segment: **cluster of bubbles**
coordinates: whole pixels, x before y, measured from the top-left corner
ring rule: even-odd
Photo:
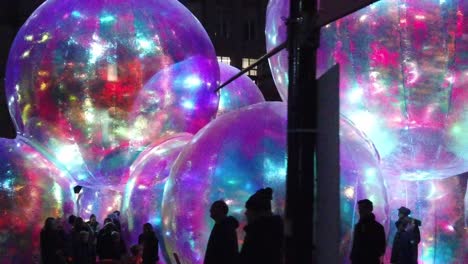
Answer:
[[[0,139],[0,199],[2,218],[0,222],[0,254],[15,256],[25,249],[37,253],[41,221],[48,217],[75,213],[87,218],[92,212],[101,219],[120,207],[125,238],[134,243],[143,223],[150,222],[155,226],[162,245],[165,262],[172,263],[170,256],[175,251],[186,263],[202,263],[209,231],[213,224],[208,213],[210,202],[224,198],[243,227],[246,223],[243,214],[244,203],[257,189],[268,186],[275,188],[273,210],[282,216],[284,210],[286,167],[286,103],[266,102],[257,86],[245,75],[216,93],[218,85],[237,73],[238,69],[217,62],[213,46],[205,30],[192,14],[176,0],[112,0],[98,1],[49,0],[36,10],[19,32],[11,49],[7,69],[6,85],[8,104],[19,135],[14,140]],[[356,220],[356,200],[367,197],[374,201],[376,217],[390,230],[389,207],[414,196],[416,213],[425,212],[423,224],[440,209],[447,213],[444,229],[440,229],[441,219],[426,225],[440,232],[424,238],[425,248],[432,247],[433,251],[421,254],[423,259],[447,260],[459,253],[458,240],[452,233],[459,235],[460,221],[453,223],[463,212],[461,178],[447,177],[465,170],[462,134],[465,128],[462,85],[468,76],[459,50],[466,52],[466,43],[459,42],[464,22],[462,6],[453,1],[434,2],[425,0],[422,5],[410,0],[399,4],[386,0],[323,28],[318,71],[323,72],[335,62],[341,63],[341,93],[343,114],[340,118],[340,188],[342,235],[341,253],[345,262],[350,249],[351,230]],[[284,40],[288,1],[271,0],[268,11],[267,36],[269,49]],[[283,53],[271,61],[273,74],[282,98],[287,98],[287,54]],[[75,195],[72,188],[76,185],[84,186],[81,194]],[[436,205],[442,201],[457,205],[441,208]],[[444,41],[445,52],[439,51],[436,41]],[[417,193],[409,193],[407,188],[416,188]],[[433,253],[438,247],[443,249],[439,255]],[[243,233],[239,228],[239,238],[242,243]]]
[[[375,145],[381,158],[379,167],[383,174],[390,207],[395,209],[403,205],[413,209],[413,216],[421,218],[423,223],[420,263],[456,263],[467,256],[462,242],[467,240],[466,223],[466,206],[464,202],[468,164],[466,132],[467,128],[467,103],[468,60],[467,23],[468,5],[460,1],[407,0],[403,1],[383,0],[321,28],[320,45],[317,54],[317,76],[321,75],[334,64],[340,63],[340,111],[368,136],[369,140]],[[287,29],[284,21],[289,15],[289,0],[271,0],[268,7],[266,32],[267,49],[271,50],[286,40]],[[286,50],[269,60],[275,82],[284,101],[288,93],[288,55]],[[395,211],[391,221],[397,220]],[[396,231],[392,223],[392,234]],[[341,157],[342,164],[347,159]]]

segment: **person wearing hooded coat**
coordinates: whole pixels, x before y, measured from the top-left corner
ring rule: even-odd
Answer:
[[[240,264],[279,264],[283,263],[283,222],[280,216],[274,215],[271,209],[271,203],[273,191],[271,188],[266,188],[259,190],[249,198],[245,205],[246,209],[247,225],[244,229],[245,233],[245,239],[240,254]]]
[[[238,263],[238,256],[239,256],[236,230],[239,226],[238,221],[233,217],[228,215],[229,208],[223,200],[218,200],[213,203],[210,209],[210,216],[215,222],[215,224],[209,238],[205,255],[204,264],[218,264],[216,263],[233,264]]]
[[[352,264],[380,264],[385,253],[386,245],[385,231],[383,226],[375,220],[375,215],[372,213],[373,209],[373,204],[369,199],[366,199],[358,201],[358,208],[360,217],[359,222],[355,225],[353,237],[353,243],[350,258]]]

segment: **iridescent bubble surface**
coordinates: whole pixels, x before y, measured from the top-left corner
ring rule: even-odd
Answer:
[[[245,74],[243,75],[220,90],[220,98],[217,116],[219,116],[225,113],[242,108],[242,107],[265,101],[264,97],[257,85]],[[241,71],[234,67],[224,63],[219,62],[220,74],[220,84],[225,82],[235,75]]]
[[[172,166],[182,150],[193,137],[190,133],[182,133],[168,137],[161,141],[155,143],[142,153],[131,167],[131,176],[126,186],[122,209],[128,234],[129,241],[138,241],[138,236],[142,230],[143,224],[148,222],[152,224],[161,240],[160,242],[161,248],[163,248],[161,216],[162,203],[164,187],[171,170]]]
[[[209,217],[209,209],[212,202],[219,199],[224,199],[230,207],[230,213],[241,221],[241,226],[245,226],[244,209],[245,201],[259,188],[270,186],[274,189],[273,210],[282,215],[284,210],[286,166],[286,104],[278,102],[265,102],[242,108],[219,117],[198,133],[180,155],[173,168],[164,193],[163,212],[164,239],[169,252],[179,252],[183,260],[189,263],[202,263],[206,244],[213,222]],[[374,200],[376,217],[388,228],[388,209],[385,186],[380,171],[378,154],[370,141],[346,119],[342,117],[340,134],[341,142],[341,181],[340,190],[342,214],[342,235],[341,253],[346,260],[349,252],[351,230],[358,218],[356,210],[356,200],[366,197]],[[242,242],[244,233],[241,227],[238,231],[238,239]]]
[[[79,216],[86,220],[89,219],[90,215],[93,214],[96,216],[96,220],[103,226],[103,221],[108,215],[112,213],[116,210],[120,210],[123,196],[122,192],[111,190],[107,188],[103,189],[84,187],[78,197],[78,216]]]
[[[74,211],[73,192],[70,185],[66,179],[67,175],[60,171],[47,159],[19,136],[17,139],[0,139],[0,216],[0,256],[4,257],[15,258],[18,263],[33,263],[33,258],[38,258],[39,254],[40,231],[47,217],[56,217],[67,216]]]
[[[414,215],[421,218],[425,234],[421,246],[420,263],[456,263],[463,258],[463,246],[459,246],[466,237],[466,222],[460,227],[460,222],[463,217],[460,210],[466,194],[466,176],[458,175],[468,170],[467,140],[465,135],[468,127],[466,122],[468,97],[465,90],[468,78],[467,5],[462,1],[417,1],[413,0],[397,1],[383,0],[321,29],[320,47],[317,54],[318,60],[317,75],[321,74],[336,62],[340,63],[340,110],[374,143],[382,158],[382,172],[388,184],[389,205],[393,210],[403,205],[415,208],[418,213]],[[278,44],[286,39],[285,30],[280,28],[281,16],[288,16],[287,1],[272,1],[268,12],[270,23],[266,31],[267,41],[271,47],[274,39]],[[279,82],[288,74],[284,53],[270,62],[279,91],[287,95],[287,82]],[[437,203],[451,200],[439,211],[435,210]],[[441,232],[443,226],[454,227],[452,232]],[[448,215],[443,219],[437,216],[444,212]],[[434,197],[452,197],[442,199]],[[459,182],[458,186],[452,182]]]
[[[352,233],[354,226],[359,221],[359,216],[357,208],[357,201],[364,199],[370,199],[374,205],[374,213],[377,221],[381,222],[387,232],[389,229],[389,212],[386,186],[380,168],[380,157],[374,146],[367,136],[357,129],[352,122],[342,115],[340,121],[340,197],[341,219],[341,238],[340,251],[342,263],[348,263],[352,244]]]
[[[163,212],[164,239],[168,252],[178,252],[182,262],[189,263],[203,263],[206,244],[213,224],[209,216],[209,209],[212,202],[219,199],[224,199],[230,207],[230,213],[245,224],[243,213],[245,201],[259,188],[269,186],[275,190],[273,205],[276,212],[282,214],[284,206],[284,195],[286,168],[286,105],[278,102],[268,102],[246,107],[239,110],[227,113],[216,119],[198,133],[182,152],[173,167],[164,192]],[[240,227],[238,231],[240,239],[244,236]]]
[[[111,0],[95,1],[49,0],[35,11],[18,33],[10,52],[6,81],[9,108],[19,133],[42,144],[68,168],[74,178],[83,185],[108,184],[123,186],[128,178],[128,170],[135,153],[165,133],[182,132],[195,132],[211,120],[216,114],[218,97],[214,90],[220,77],[213,46],[207,34],[199,22],[182,4],[174,0]],[[116,168],[110,173],[98,165],[110,159],[122,165],[122,171]],[[151,84],[152,76],[158,76],[159,83],[155,93],[147,93],[145,85]],[[136,104],[142,95],[154,104]],[[148,133],[156,124],[163,126],[155,133]]]

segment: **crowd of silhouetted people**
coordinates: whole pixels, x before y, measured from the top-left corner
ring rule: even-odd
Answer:
[[[67,223],[71,226],[70,231],[66,232],[61,219],[47,218],[40,236],[42,264],[66,263],[86,264],[103,263],[112,263],[153,264],[159,261],[158,250],[159,242],[151,224],[147,223],[143,225],[137,244],[131,246],[129,250],[121,236],[120,212],[116,211],[105,218],[102,229],[93,214],[87,223],[81,217],[70,216]],[[284,264],[283,243],[284,231],[282,218],[272,212],[271,202],[273,197],[273,190],[269,188],[259,190],[248,199],[245,204],[245,215],[248,223],[244,228],[245,236],[241,249],[239,250],[237,234],[239,223],[237,219],[228,215],[229,208],[226,202],[222,200],[215,201],[210,208],[210,216],[215,222],[206,247],[204,264]],[[366,199],[358,201],[358,209],[360,218],[354,229],[350,261],[354,264],[381,264],[386,250],[386,238],[383,226],[377,222],[373,213],[373,205],[370,200]],[[419,231],[420,221],[409,216],[412,211],[402,206],[399,210],[399,219],[396,223],[397,231],[393,243],[390,263],[401,264],[417,264],[420,235]],[[180,262],[175,253],[176,263]]]
[[[68,219],[69,229],[68,233],[61,219],[47,218],[40,235],[41,259],[41,263],[48,264],[63,264],[67,263],[80,264],[109,263],[147,264],[152,263],[157,263],[158,259],[158,240],[151,224],[147,223],[143,225],[142,232],[139,236],[138,243],[128,248],[121,236],[120,211],[116,211],[104,219],[102,229],[96,219],[95,215],[91,215],[89,221],[85,222],[82,218],[71,215]]]

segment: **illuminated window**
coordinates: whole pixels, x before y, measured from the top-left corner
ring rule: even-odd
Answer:
[[[231,63],[231,58],[229,57],[221,56],[217,56],[218,63],[219,62],[225,63],[230,65]]]
[[[258,61],[256,60],[258,59],[247,58],[243,58],[242,61],[242,69],[244,69],[248,67]],[[251,76],[257,76],[257,66],[256,66],[248,72],[248,75]]]

